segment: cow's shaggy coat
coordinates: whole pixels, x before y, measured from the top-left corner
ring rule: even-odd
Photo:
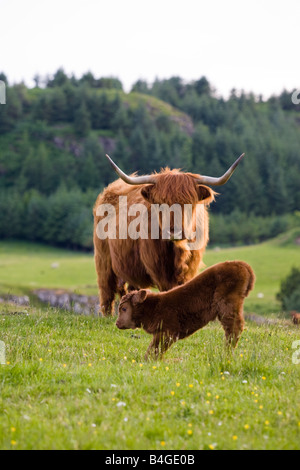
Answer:
[[[144,185],[132,186],[119,179],[109,185],[98,197],[94,207],[94,250],[101,310],[104,315],[109,315],[113,313],[113,305],[116,294],[122,296],[127,292],[126,284],[134,289],[156,287],[161,291],[165,291],[182,284],[193,278],[199,270],[203,254],[208,242],[208,220],[207,205],[214,200],[215,192],[208,187],[198,184],[192,174],[167,169],[156,175],[157,183],[153,185]],[[194,211],[194,217],[190,229],[194,232],[196,227],[195,210],[197,204],[203,204],[201,215],[201,246],[197,249],[190,250],[187,246],[186,240],[173,241],[162,239],[161,234],[158,239],[151,239],[151,204],[167,204],[171,207],[174,203],[182,205],[190,204]],[[148,213],[148,239],[119,239],[119,196],[126,196],[128,212],[130,207],[134,204],[142,204],[146,206]],[[97,208],[103,204],[110,204],[116,208],[116,239],[100,239],[97,234],[97,226],[103,217],[97,214]],[[135,218],[128,216],[128,225]],[[170,229],[174,228],[171,220]]]

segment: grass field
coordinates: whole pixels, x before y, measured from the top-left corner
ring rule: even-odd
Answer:
[[[120,331],[114,325],[115,319],[78,315],[46,307],[17,307],[10,304],[0,304],[0,340],[5,343],[5,365],[0,365],[0,449],[148,449],[153,450],[208,449],[300,449],[300,412],[299,399],[300,377],[300,343],[300,330],[287,319],[277,319],[274,324],[257,325],[249,321],[234,354],[225,353],[223,329],[216,321],[191,337],[172,346],[162,361],[144,361],[143,357],[151,337],[142,331]],[[96,293],[95,275],[92,256],[30,244],[2,242],[0,246],[0,292],[21,293],[37,287],[61,287],[87,293]],[[261,245],[207,252],[205,261],[207,266],[226,259],[240,259],[250,262],[257,275],[256,289],[246,303],[246,310],[261,313],[280,312],[275,297],[280,281],[299,260],[299,247],[290,243],[288,238],[281,238]],[[60,263],[56,270],[51,267],[52,263]],[[264,298],[256,298],[259,292],[264,294]]]

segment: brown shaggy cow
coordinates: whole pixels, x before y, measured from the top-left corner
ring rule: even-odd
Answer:
[[[183,285],[162,293],[153,293],[148,290],[143,290],[132,292],[122,297],[119,307],[119,313],[116,325],[119,329],[133,329],[141,327],[148,333],[153,335],[153,339],[148,348],[145,358],[149,356],[156,358],[164,353],[171,344],[192,334],[217,318],[221,323],[225,331],[227,343],[235,347],[242,331],[244,323],[243,312],[243,304],[245,299],[254,285],[255,277],[252,269],[247,263],[239,261],[229,261],[217,264],[207,269],[192,280]]]
[[[208,242],[208,216],[206,206],[213,200],[216,193],[206,185],[221,185],[226,183],[243,157],[243,153],[221,178],[203,176],[190,173],[183,173],[178,170],[165,169],[158,173],[145,176],[129,176],[122,172],[108,156],[109,162],[121,178],[110,184],[98,197],[94,207],[94,244],[95,262],[99,287],[100,307],[104,315],[112,314],[114,301],[116,294],[123,295],[127,292],[125,286],[127,282],[129,290],[156,286],[161,291],[168,290],[191,279],[198,273],[202,256]],[[192,208],[191,215],[187,221],[183,216],[179,223],[175,221],[175,216],[170,212],[169,240],[162,237],[161,216],[159,220],[159,233],[158,238],[151,237],[152,222],[151,215],[152,208],[164,204],[170,208],[173,204],[179,205],[183,210],[188,205]],[[127,236],[127,226],[124,233],[124,213],[127,224],[135,218],[131,215],[127,215],[136,203],[145,207],[148,217],[147,238],[140,237],[136,239]],[[113,236],[99,237],[98,228],[106,213],[99,211],[107,206],[115,207],[115,220],[116,232]],[[191,249],[188,243],[195,240],[195,230],[201,231],[201,243]],[[126,200],[126,206],[120,206],[121,197]],[[182,238],[178,236],[179,231]]]

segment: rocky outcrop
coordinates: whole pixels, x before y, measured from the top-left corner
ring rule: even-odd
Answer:
[[[39,289],[34,291],[34,293],[41,302],[51,306],[71,311],[78,314],[91,315],[97,315],[99,311],[99,301],[98,296],[91,296],[81,295],[66,291],[60,290]]]
[[[15,304],[24,306],[28,306],[30,304],[30,300],[28,296],[27,295],[19,296],[7,294],[8,295],[4,295],[0,296],[0,303],[7,303],[7,302]]]

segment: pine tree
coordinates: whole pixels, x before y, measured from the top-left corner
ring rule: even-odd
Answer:
[[[80,188],[85,192],[88,188],[95,187],[95,183],[97,179],[97,175],[95,166],[92,154],[88,152],[78,158],[79,167],[78,172],[78,180]]]
[[[24,234],[27,239],[31,240],[40,241],[44,241],[45,233],[45,228],[44,226],[49,214],[48,213],[48,202],[46,197],[41,195],[37,190],[33,190],[28,193],[28,200],[26,210],[25,220],[24,227]]]
[[[131,152],[131,163],[134,170],[138,170],[143,168],[143,166],[147,160],[148,155],[147,154],[147,144],[146,140],[144,136],[143,129],[138,124],[134,129],[130,137],[130,141],[129,141]]]
[[[27,189],[33,188],[45,194],[49,194],[53,189],[54,183],[54,179],[53,168],[49,156],[48,152],[44,143],[41,143],[36,151],[32,148],[31,148],[24,162],[22,170],[22,176],[26,179],[27,183]]]
[[[67,117],[67,106],[66,97],[64,92],[61,88],[57,88],[51,97],[51,114],[50,121],[51,123],[55,123],[63,121],[66,121]]]
[[[78,137],[86,137],[89,133],[91,127],[90,116],[90,115],[84,102],[85,101],[82,101],[78,109],[76,110],[74,122],[74,128],[75,132]]]
[[[125,172],[127,172],[131,173],[133,170],[131,167],[129,146],[127,142],[122,131],[118,132],[116,147],[113,153],[113,157],[116,162],[118,162],[118,165],[123,168]]]

